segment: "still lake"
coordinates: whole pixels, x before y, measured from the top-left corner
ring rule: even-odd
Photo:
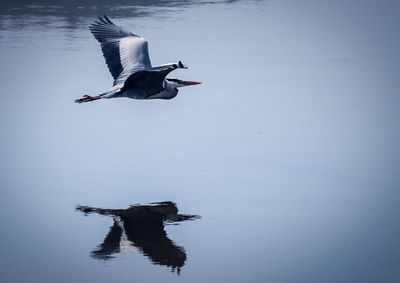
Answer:
[[[99,1],[2,1],[0,5],[0,213],[1,282],[400,282],[400,236],[400,142],[399,49],[400,4],[396,1],[192,1]],[[147,39],[153,65],[182,61],[189,69],[175,71],[168,76],[186,80],[203,81],[202,85],[182,88],[175,99],[143,101],[121,98],[75,105],[74,99],[86,94],[92,95],[110,88],[112,81],[98,45],[87,26],[104,13],[116,23]]]

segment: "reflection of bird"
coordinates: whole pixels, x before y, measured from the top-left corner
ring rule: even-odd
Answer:
[[[90,25],[90,30],[101,45],[102,51],[109,69],[114,79],[113,87],[107,91],[93,97],[86,95],[82,98],[74,100],[78,103],[86,102],[103,98],[126,97],[137,99],[172,99],[179,93],[177,88],[190,85],[200,84],[200,82],[186,81],[177,79],[165,78],[169,73],[178,68],[188,68],[180,62],[152,67],[149,56],[147,41],[143,38],[130,32],[125,30],[111,22],[107,15]]]
[[[132,253],[138,250],[150,258],[153,263],[168,266],[179,273],[186,260],[186,254],[183,248],[175,245],[167,236],[164,227],[164,222],[171,223],[199,218],[197,215],[187,215],[177,214],[178,210],[175,203],[171,202],[161,202],[148,205],[138,205],[132,206],[127,209],[104,209],[80,206],[76,209],[85,213],[96,213],[104,215],[109,215],[113,217],[114,222],[103,242],[97,249],[91,253],[93,258],[102,259],[106,260],[111,258],[114,253]]]

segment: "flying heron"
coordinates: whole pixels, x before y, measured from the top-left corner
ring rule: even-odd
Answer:
[[[145,39],[122,28],[114,24],[105,14],[103,18],[99,17],[99,21],[96,21],[90,25],[90,29],[95,38],[99,41],[107,65],[114,79],[113,87],[106,91],[95,96],[86,95],[81,98],[75,100],[76,104],[105,98],[126,97],[134,99],[172,99],[178,94],[178,87],[200,84],[202,82],[186,81],[165,77],[172,71],[178,68],[187,68],[181,61],[173,63],[152,67],[149,56],[148,49],[148,44]]]

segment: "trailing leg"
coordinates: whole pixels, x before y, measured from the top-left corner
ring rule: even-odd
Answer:
[[[95,96],[84,95],[83,97],[75,100],[75,103],[82,103],[91,101],[100,99],[103,98],[99,95]]]

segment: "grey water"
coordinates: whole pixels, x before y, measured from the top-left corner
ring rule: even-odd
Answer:
[[[400,282],[400,236],[400,111],[399,81],[400,65],[400,5],[398,1],[296,1],[292,0],[238,1],[17,1],[1,0],[0,5],[0,250],[0,282]],[[172,72],[169,77],[204,82],[200,85],[182,88],[174,100],[139,101],[122,98],[75,104],[73,99],[107,90],[113,83],[98,45],[87,26],[104,13],[117,24],[148,39],[152,65],[181,61],[190,68]],[[147,211],[138,221],[136,212],[128,217],[127,211]],[[201,216],[188,222],[185,216]],[[160,202],[172,210],[159,209]]]

